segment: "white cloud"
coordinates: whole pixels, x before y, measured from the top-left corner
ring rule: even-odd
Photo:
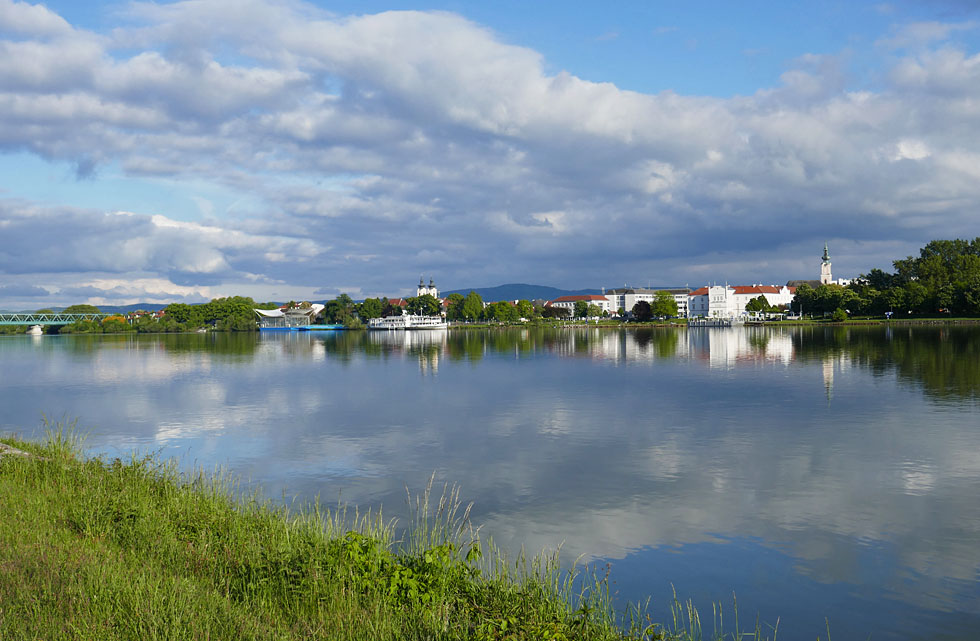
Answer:
[[[957,23],[945,23],[934,21],[926,21],[902,25],[894,29],[895,33],[889,37],[878,39],[877,44],[888,49],[907,49],[924,47],[936,42],[948,40],[952,34],[959,32],[970,31],[977,28],[978,24],[972,21]]]
[[[11,33],[30,36],[43,36],[62,35],[71,31],[71,27],[65,20],[42,5],[38,5],[10,0],[0,0],[0,33]]]
[[[0,10],[17,16],[16,37],[0,37],[0,150],[28,150],[48,159],[69,162],[97,185],[100,167],[111,162],[133,179],[192,180],[236,195],[249,207],[233,211],[198,190],[190,196],[208,224],[143,215],[128,219],[70,209],[57,253],[28,240],[31,256],[16,248],[0,253],[0,271],[34,270],[43,257],[67,274],[136,272],[185,285],[301,281],[317,288],[358,281],[365,291],[383,293],[407,273],[443,268],[457,285],[534,278],[557,285],[601,284],[655,273],[662,282],[687,282],[696,277],[775,280],[805,277],[813,270],[760,273],[756,256],[772,257],[768,265],[794,265],[797,242],[821,245],[825,237],[890,243],[906,253],[934,237],[975,234],[971,206],[980,196],[972,161],[980,142],[980,53],[928,46],[896,59],[877,90],[848,91],[848,56],[806,55],[792,62],[779,86],[731,99],[631,92],[562,72],[549,74],[538,51],[503,43],[494,33],[457,15],[437,12],[397,12],[338,18],[299,1],[202,1],[131,5],[119,27],[104,35],[73,29],[47,10],[7,1]],[[57,208],[6,201],[0,220],[25,234],[48,232]],[[854,255],[854,271],[887,266],[897,255]],[[966,26],[936,25],[917,31],[927,42]],[[141,201],[127,208],[155,214]],[[91,251],[98,237],[111,251]]]

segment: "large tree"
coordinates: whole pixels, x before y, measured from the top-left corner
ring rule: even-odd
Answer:
[[[670,318],[676,316],[678,312],[678,305],[673,295],[669,292],[660,290],[655,293],[654,299],[651,305],[651,312],[653,316],[661,318]]]
[[[474,291],[470,291],[465,298],[463,302],[463,318],[468,321],[474,321],[482,318],[484,305],[481,296]]]
[[[441,302],[431,294],[424,294],[421,296],[407,299],[407,311],[411,314],[430,316],[439,315],[441,312]]]
[[[484,318],[487,320],[492,320],[500,322],[510,322],[517,319],[517,309],[511,303],[504,301],[488,304],[484,310]]]
[[[565,319],[571,317],[571,310],[565,307],[546,305],[541,309],[541,316],[544,318]]]
[[[634,305],[631,311],[635,320],[643,322],[651,320],[653,316],[652,308],[649,302],[641,300]]]
[[[382,317],[383,307],[381,300],[374,298],[367,298],[357,306],[357,314],[361,319],[365,320]]]
[[[97,314],[101,313],[99,308],[93,305],[85,304],[75,304],[77,305],[72,305],[64,309],[62,313],[71,314]]]
[[[463,295],[459,293],[453,293],[448,295],[447,300],[447,319],[457,321],[464,320],[463,305],[465,299]]]
[[[517,302],[517,310],[520,318],[528,319],[529,320],[533,318],[535,314],[534,307],[530,301],[522,299]]]

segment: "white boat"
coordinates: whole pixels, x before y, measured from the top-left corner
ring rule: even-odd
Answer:
[[[32,336],[39,336],[43,335],[43,328],[39,325],[33,325],[26,333]]]
[[[369,319],[368,324],[368,330],[432,330],[447,329],[448,323],[439,316],[402,315],[400,316],[391,316],[373,319]]]

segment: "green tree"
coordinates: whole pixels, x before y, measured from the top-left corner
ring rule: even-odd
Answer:
[[[576,318],[585,318],[588,314],[588,303],[583,300],[574,301],[573,316]]]
[[[420,296],[407,299],[407,311],[411,314],[430,316],[440,315],[441,311],[441,302],[431,294],[424,294]]]
[[[517,302],[517,310],[519,318],[530,319],[534,318],[535,314],[534,307],[530,301],[522,299]]]
[[[457,321],[464,320],[463,305],[465,299],[463,295],[459,293],[453,293],[448,295],[447,300],[447,320]]]
[[[86,304],[75,304],[77,305],[72,305],[64,309],[62,313],[69,314],[97,314],[101,313],[100,309],[94,305]]]
[[[357,315],[363,320],[367,320],[381,317],[383,312],[383,306],[381,300],[374,298],[366,298],[361,304],[357,306]]]
[[[587,316],[590,318],[599,317],[603,315],[603,310],[599,305],[590,303],[587,307]]]
[[[802,283],[797,288],[791,306],[792,310],[800,314],[814,314],[815,291],[808,283]]]
[[[478,320],[482,317],[484,305],[481,296],[474,291],[470,291],[465,298],[463,302],[463,316],[465,320],[470,321]]]
[[[752,312],[767,312],[770,308],[768,301],[763,294],[748,301],[745,306],[745,311]]]
[[[488,319],[496,320],[500,322],[513,322],[517,320],[518,316],[518,311],[516,307],[507,301],[498,301],[487,306],[484,312],[490,312],[487,315]]]
[[[543,318],[556,319],[566,319],[570,317],[572,312],[567,307],[563,307],[550,305],[547,305],[542,308],[541,314]]]
[[[631,311],[635,320],[642,322],[646,322],[651,320],[653,316],[652,308],[649,302],[641,300],[634,305]]]
[[[661,290],[656,292],[654,299],[651,305],[651,312],[653,316],[660,318],[671,318],[676,316],[678,312],[678,305],[673,295],[669,292]]]
[[[192,326],[197,326],[200,324],[196,322],[198,316],[196,308],[197,307],[182,303],[172,303],[165,308],[165,317],[170,318],[180,324]]]

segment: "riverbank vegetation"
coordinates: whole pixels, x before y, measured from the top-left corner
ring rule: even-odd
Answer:
[[[911,256],[893,262],[894,273],[875,268],[846,286],[831,284],[814,288],[804,284],[798,288],[793,303],[794,310],[817,315],[830,315],[840,310],[849,316],[858,315],[883,317],[890,311],[892,319],[919,317],[980,317],[980,237],[971,240],[933,240],[921,249],[918,257]]]
[[[121,459],[83,458],[72,432],[56,429],[42,445],[4,439],[28,455],[0,454],[0,601],[0,627],[4,639],[476,639],[480,640],[647,639],[742,639],[742,634],[704,630],[695,608],[675,601],[670,626],[655,625],[635,606],[618,616],[611,605],[607,577],[561,569],[555,555],[508,561],[490,543],[481,541],[455,491],[448,487],[439,498],[427,490],[412,500],[415,521],[397,541],[394,527],[379,516],[349,510],[296,512],[243,494],[223,476],[181,475],[174,464],[147,457]],[[771,636],[757,626],[752,639]]]

